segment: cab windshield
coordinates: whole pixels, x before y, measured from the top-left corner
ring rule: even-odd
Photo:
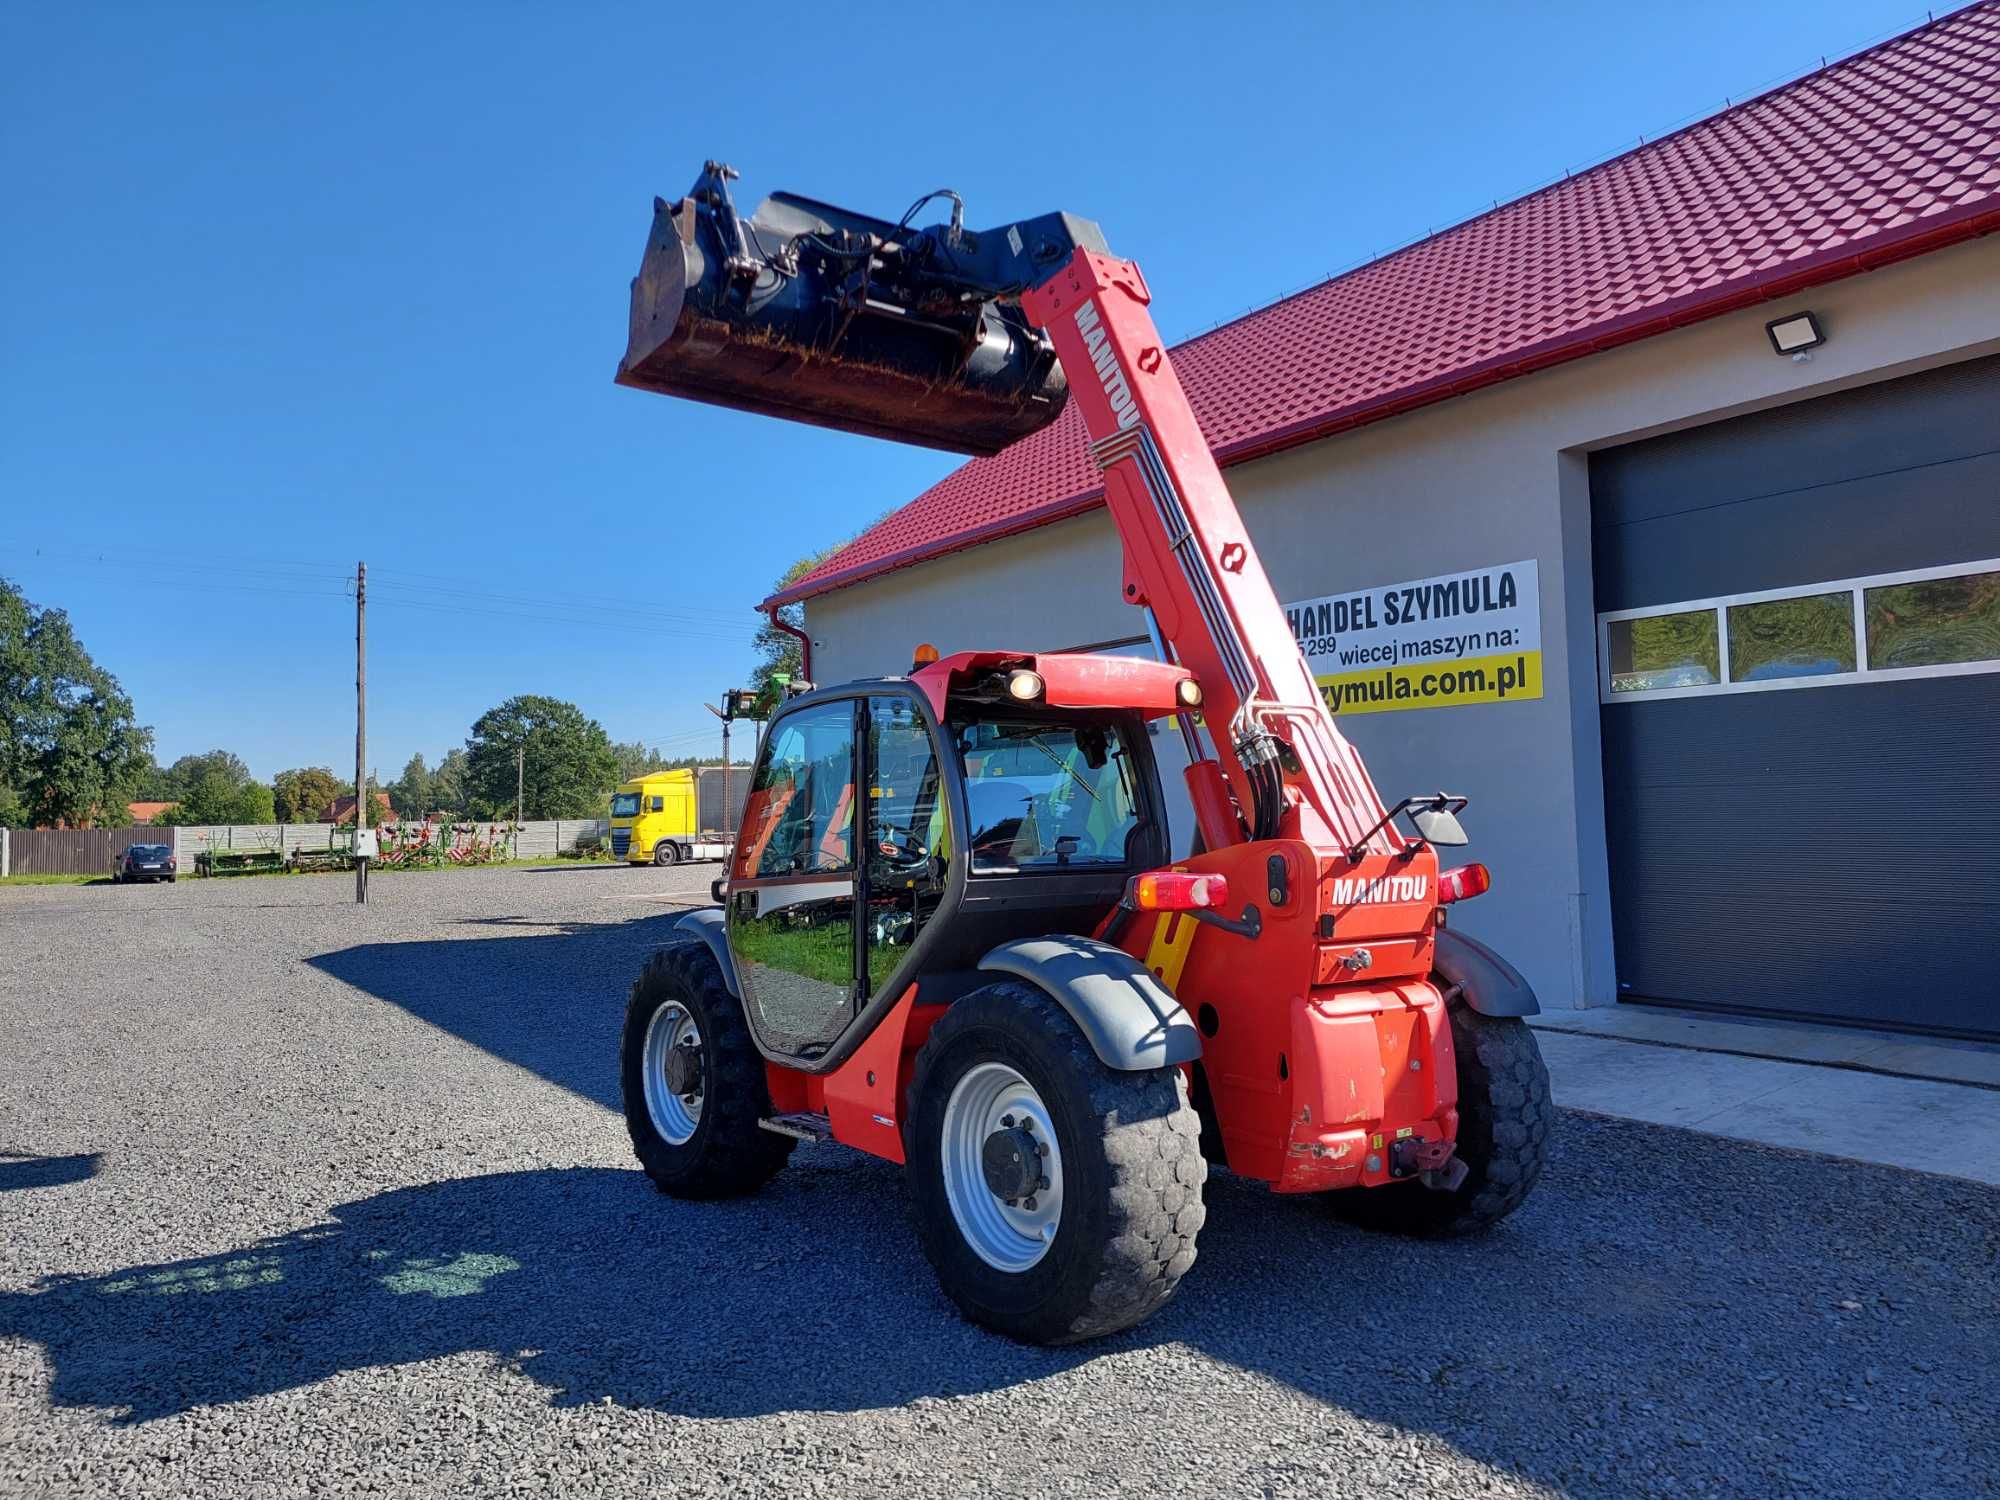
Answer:
[[[634,817],[640,812],[641,795],[636,792],[618,792],[613,795],[611,803],[611,816],[615,818]]]
[[[971,865],[974,872],[1117,865],[1128,861],[1128,840],[1142,820],[1130,756],[1116,725],[1047,722],[1025,719],[986,719],[952,726],[965,777]]]

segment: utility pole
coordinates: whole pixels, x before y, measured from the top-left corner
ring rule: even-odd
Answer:
[[[366,729],[366,675],[365,642],[366,563],[358,562],[356,583],[357,719],[355,765],[355,840],[356,904],[366,904],[369,860],[363,849],[363,830],[367,828]]]
[[[732,797],[730,738],[733,704],[730,695],[724,694],[724,709],[708,704],[701,705],[722,722],[723,795],[721,822],[721,830],[733,845],[734,831],[731,826],[733,804]]]
[[[520,829],[524,822],[524,783],[525,739],[517,748],[517,803],[512,853],[514,857],[518,857],[518,839]]]

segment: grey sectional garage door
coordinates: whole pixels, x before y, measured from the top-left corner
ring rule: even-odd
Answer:
[[[1982,1036],[2000,1035],[2000,359],[1988,358],[1605,452],[1591,460],[1604,767],[1618,980],[1622,997]]]

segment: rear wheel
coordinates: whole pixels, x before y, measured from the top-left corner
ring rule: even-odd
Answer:
[[[1449,1008],[1457,1064],[1460,1118],[1457,1155],[1468,1171],[1457,1189],[1439,1192],[1415,1183],[1334,1192],[1325,1198],[1334,1214],[1361,1227],[1425,1237],[1449,1237],[1482,1232],[1520,1206],[1542,1173],[1553,1117],[1548,1075],[1531,1028],[1519,1017],[1487,1017],[1460,1003]]]
[[[980,989],[956,1002],[932,1031],[916,1063],[907,1144],[918,1232],[942,1287],[969,1319],[1012,1337],[1045,1345],[1075,1342],[1134,1326],[1164,1305],[1195,1258],[1206,1168],[1198,1146],[1199,1124],[1178,1068],[1123,1073],[1104,1066],[1060,1005],[1032,985],[1012,981]]]
[[[751,1041],[738,1000],[728,992],[713,953],[700,941],[684,941],[654,953],[632,989],[623,1036],[621,1070],[625,1118],[638,1160],[662,1192],[697,1199],[737,1196],[757,1190],[783,1167],[796,1141],[762,1130],[757,1121],[770,1112],[762,1060]]]
[[[653,863],[659,867],[671,867],[679,862],[679,848],[670,840],[663,840],[654,848]]]

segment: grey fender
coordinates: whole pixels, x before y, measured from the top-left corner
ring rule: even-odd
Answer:
[[[1144,1071],[1191,1062],[1201,1055],[1200,1033],[1184,1009],[1152,972],[1126,951],[1092,939],[1062,934],[1011,941],[992,949],[979,961],[980,970],[1009,974],[1039,987],[1064,1007],[1103,1064],[1120,1071]]]
[[[725,912],[719,908],[708,908],[692,912],[682,917],[675,925],[675,932],[692,932],[709,947],[720,967],[725,984],[730,993],[740,998],[742,993],[726,938]]]
[[[1480,1014],[1497,1017],[1517,1017],[1538,1014],[1541,1010],[1531,986],[1517,970],[1490,947],[1447,926],[1437,933],[1434,956],[1435,971],[1451,986],[1456,986],[1467,1004]]]

